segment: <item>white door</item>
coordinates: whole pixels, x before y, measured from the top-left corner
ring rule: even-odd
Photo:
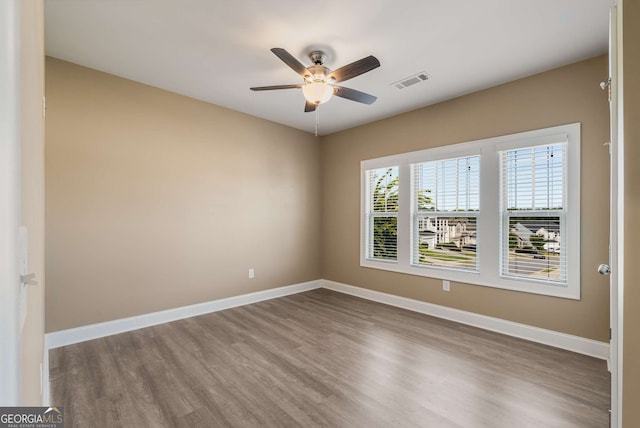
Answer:
[[[618,107],[617,60],[618,56],[617,41],[617,16],[615,5],[610,11],[609,42],[609,78],[607,82],[603,82],[602,87],[609,92],[610,116],[610,142],[609,146],[610,160],[610,226],[609,259],[608,263],[601,264],[598,269],[601,274],[610,276],[610,350],[609,367],[611,374],[611,427],[618,427],[620,418],[619,408],[620,366],[618,362],[618,345],[619,339],[618,316],[618,259],[619,255],[618,246],[618,230],[619,220],[618,216],[619,190],[618,176],[620,171],[618,163],[620,151],[618,136]]]

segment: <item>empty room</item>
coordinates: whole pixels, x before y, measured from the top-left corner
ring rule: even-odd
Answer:
[[[0,5],[2,114],[0,288],[0,426],[32,421],[27,414],[58,427],[634,427],[640,425],[640,336],[634,242],[640,234],[637,217],[640,86],[640,3],[630,0],[340,2],[156,0],[8,0]]]

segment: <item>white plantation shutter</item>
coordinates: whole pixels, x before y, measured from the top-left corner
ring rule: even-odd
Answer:
[[[465,157],[425,162],[412,165],[413,185],[413,231],[412,264],[417,265],[466,270],[477,271],[477,231],[480,197],[480,156]]]
[[[366,171],[367,189],[367,258],[377,260],[397,261],[397,235],[399,182],[398,177],[398,166],[374,169]]]
[[[567,284],[567,210],[567,160],[566,143],[559,143],[517,149],[500,152],[502,231],[501,254],[501,275],[508,277],[516,277],[562,284]]]

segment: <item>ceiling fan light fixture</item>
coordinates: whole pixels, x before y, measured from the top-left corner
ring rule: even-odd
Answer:
[[[332,71],[324,65],[326,54],[321,51],[314,51],[309,55],[313,65],[306,67],[296,58],[283,48],[271,48],[272,52],[289,67],[305,80],[300,84],[277,85],[256,87],[251,87],[251,91],[260,91],[284,89],[302,89],[305,100],[304,113],[318,111],[317,106],[328,101],[334,95],[341,98],[369,105],[376,101],[376,97],[372,95],[342,86],[335,85],[336,83],[343,82],[368,72],[380,66],[379,60],[371,55],[351,63]]]
[[[318,82],[314,82],[308,83],[302,86],[303,96],[304,94],[305,99],[311,103],[318,105],[326,102],[330,99],[334,92],[334,88],[326,82]]]

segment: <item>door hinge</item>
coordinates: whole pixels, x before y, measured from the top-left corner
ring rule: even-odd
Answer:
[[[613,329],[609,328],[609,339],[611,342],[612,338],[612,330]]]

